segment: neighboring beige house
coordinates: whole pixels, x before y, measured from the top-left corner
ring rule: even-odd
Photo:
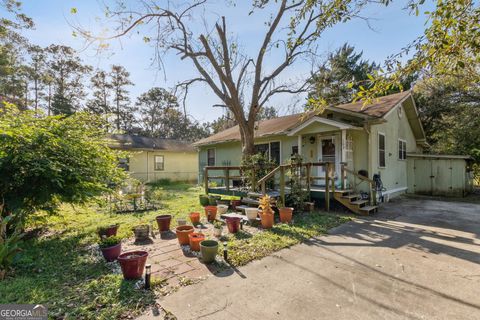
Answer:
[[[198,176],[198,154],[196,150],[190,143],[172,139],[160,139],[134,135],[119,134],[115,134],[110,137],[114,140],[112,148],[128,151],[131,155],[126,159],[121,159],[121,166],[125,168],[133,178],[146,182],[152,182],[161,179],[169,179],[173,181],[196,181]]]

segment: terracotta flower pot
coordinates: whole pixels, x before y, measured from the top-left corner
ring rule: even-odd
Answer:
[[[106,261],[111,262],[117,259],[121,252],[121,243],[111,247],[105,248],[100,248],[101,251]]]
[[[293,208],[289,207],[282,207],[284,208],[279,208],[280,221],[283,223],[290,223],[292,219],[293,210],[294,210]]]
[[[205,209],[205,214],[207,218],[208,221],[211,222],[215,220],[216,218],[217,210],[217,206],[206,206]]]
[[[176,234],[180,245],[189,245],[189,234],[193,233],[195,231],[194,230],[193,226],[183,225],[185,226],[178,226],[176,229]]]
[[[137,241],[144,241],[149,239],[150,226],[148,225],[140,225],[133,228],[132,229],[135,235],[136,242]]]
[[[157,224],[160,232],[165,232],[170,230],[170,225],[172,216],[170,215],[160,215],[156,217]]]
[[[218,251],[218,242],[213,240],[205,240],[200,243],[200,248],[203,262],[206,263],[210,263],[214,261]]]
[[[269,229],[273,227],[274,218],[274,214],[272,213],[263,213],[263,211],[260,215],[261,220],[262,228],[267,229]]]
[[[201,233],[190,233],[188,237],[189,237],[189,241],[190,249],[193,251],[200,251],[200,241],[201,243],[204,239],[205,241],[205,235]]]
[[[246,215],[249,220],[253,220],[257,219],[258,214],[259,212],[258,208],[246,208],[245,211]]]
[[[199,224],[200,222],[200,213],[198,212],[191,212],[189,215],[189,217],[193,225]]]
[[[107,237],[116,236],[118,231],[119,225],[111,225],[104,228],[100,228],[98,231],[98,234],[100,238]]]
[[[237,210],[237,206],[240,206],[242,204],[241,200],[231,200],[231,204],[232,210],[236,211]]]
[[[221,215],[226,213],[228,209],[228,205],[220,204],[218,205],[217,206],[217,211],[219,215]]]
[[[202,206],[206,206],[209,205],[209,197],[206,195],[199,195],[199,199],[200,203]]]
[[[138,279],[142,277],[144,269],[148,255],[148,252],[144,251],[132,251],[121,254],[118,258],[118,261],[121,267],[123,275],[126,280]]]
[[[227,217],[225,218],[227,225],[228,231],[231,233],[236,233],[240,230],[240,226],[241,218],[237,217]]]

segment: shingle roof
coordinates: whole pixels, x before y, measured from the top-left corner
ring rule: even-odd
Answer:
[[[410,90],[378,98],[374,103],[363,106],[363,101],[359,101],[354,103],[344,104],[335,106],[331,109],[341,109],[370,116],[375,117],[383,117],[389,111],[405,98],[411,94]]]
[[[191,144],[187,142],[173,139],[168,139],[152,138],[143,136],[123,134],[113,134],[109,137],[114,141],[111,145],[112,148],[116,148],[124,150],[161,150],[183,152],[196,152],[195,148]]]
[[[363,102],[361,101],[354,103],[338,105],[331,109],[340,109],[372,117],[382,117],[406,97],[410,95],[410,91],[403,92],[381,97],[374,103],[363,107]],[[296,127],[314,115],[314,113],[306,114],[302,113],[261,121],[259,122],[255,131],[255,137],[264,137],[266,136],[282,134]],[[193,144],[195,146],[232,141],[240,141],[240,136],[239,125],[235,126],[198,141]]]

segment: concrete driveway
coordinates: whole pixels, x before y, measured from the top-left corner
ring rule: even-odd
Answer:
[[[480,319],[480,205],[428,200],[401,199],[382,206],[381,212],[372,218],[359,219],[331,230],[330,234],[290,248],[236,270],[181,289],[176,293],[160,301],[160,305],[180,319],[397,319]]]

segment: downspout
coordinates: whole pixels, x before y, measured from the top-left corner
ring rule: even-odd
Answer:
[[[149,157],[149,153],[147,150],[146,154],[147,166],[147,175],[146,179],[148,183],[149,181],[149,160],[148,162]]]

